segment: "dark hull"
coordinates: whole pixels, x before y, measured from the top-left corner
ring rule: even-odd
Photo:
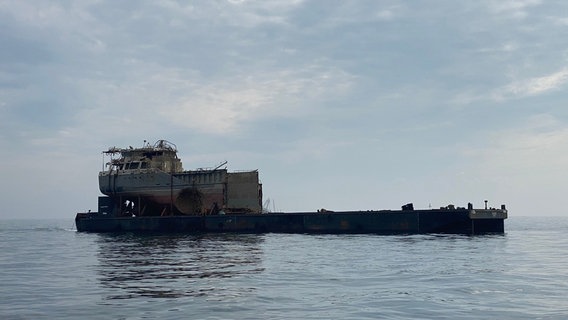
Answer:
[[[504,221],[507,217],[507,211],[498,209],[478,210],[456,209],[436,209],[432,210],[363,211],[335,212],[316,212],[223,215],[189,216],[179,216],[115,217],[94,213],[78,213],[76,219],[76,226],[78,231],[92,232],[145,232],[178,233],[229,232],[238,233],[296,233],[357,234],[411,234],[434,233],[471,234],[504,233]]]

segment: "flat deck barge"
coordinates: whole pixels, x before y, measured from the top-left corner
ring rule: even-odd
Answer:
[[[98,213],[78,213],[75,220],[78,231],[93,232],[150,232],[173,233],[216,233],[221,232],[244,233],[279,233],[334,234],[411,234],[434,233],[468,234],[504,233],[504,221],[507,217],[507,211],[504,206],[500,209],[471,209],[461,208],[451,209],[362,211],[271,213],[213,215],[113,217]]]
[[[166,140],[159,140],[152,145],[145,140],[143,146],[123,148],[111,147],[103,153],[103,169],[98,175],[99,188],[103,196],[99,196],[97,212],[78,213],[75,219],[77,230],[88,232],[188,232],[196,233],[211,232],[256,233],[276,232],[281,233],[364,233],[387,234],[448,233],[470,234],[503,233],[507,210],[503,204],[500,209],[488,208],[486,200],[484,209],[474,209],[470,202],[465,209],[451,205],[437,209],[415,210],[411,203],[402,206],[401,210],[350,211],[333,212],[324,209],[311,212],[276,213],[266,211],[263,207],[263,193],[258,170],[238,171],[227,171],[226,161],[212,168],[201,168],[186,171],[178,157],[176,145]]]

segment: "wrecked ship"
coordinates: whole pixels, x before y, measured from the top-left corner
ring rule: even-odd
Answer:
[[[262,208],[262,188],[257,170],[251,171],[229,172],[224,168],[225,162],[214,168],[184,171],[181,160],[177,157],[177,149],[174,144],[165,140],[159,140],[153,146],[146,142],[142,148],[109,148],[104,154],[111,157],[106,170],[99,172],[99,190],[109,198],[103,198],[107,209],[104,213],[116,216],[159,216],[230,213],[260,213]]]

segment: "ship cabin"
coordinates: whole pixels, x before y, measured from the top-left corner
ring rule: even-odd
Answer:
[[[111,161],[107,163],[109,172],[132,171],[143,171],[151,169],[159,170],[164,172],[173,173],[183,172],[183,168],[181,160],[177,156],[177,150],[174,144],[163,140],[158,140],[153,146],[147,143],[141,148],[129,148],[121,149],[113,147],[103,153],[111,156]],[[113,158],[115,154],[120,154],[119,158]]]

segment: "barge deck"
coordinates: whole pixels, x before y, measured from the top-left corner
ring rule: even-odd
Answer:
[[[434,233],[469,234],[504,233],[504,221],[507,217],[507,211],[504,206],[500,209],[467,209],[397,210],[363,211],[319,212],[272,213],[215,215],[113,217],[98,213],[78,213],[75,220],[78,231],[93,232],[150,232],[173,233],[216,233],[220,232],[243,233],[278,233],[333,234],[411,234]]]

